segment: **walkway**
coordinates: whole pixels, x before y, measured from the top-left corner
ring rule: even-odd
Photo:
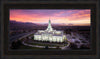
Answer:
[[[22,44],[26,46],[35,47],[41,48],[45,48],[45,46],[34,45],[28,44],[23,41]],[[60,49],[65,50],[70,44],[69,42],[68,45],[63,47],[59,47]],[[50,48],[56,48],[58,47],[54,47],[48,46]]]

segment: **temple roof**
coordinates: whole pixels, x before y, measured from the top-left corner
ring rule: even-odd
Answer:
[[[45,34],[49,35],[50,34],[53,36],[62,36],[63,35],[63,31],[57,31],[53,32],[55,31],[48,32],[44,31],[45,32],[41,32],[37,31],[39,32],[35,33],[35,35],[40,35]]]

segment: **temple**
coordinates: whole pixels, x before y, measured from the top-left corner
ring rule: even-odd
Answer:
[[[66,38],[66,37],[63,32],[64,31],[59,31],[55,30],[52,28],[50,18],[49,21],[48,26],[46,30],[38,30],[34,35],[34,40],[43,41],[56,42],[64,42]]]

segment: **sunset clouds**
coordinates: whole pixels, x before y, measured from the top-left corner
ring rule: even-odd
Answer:
[[[52,23],[63,23],[67,25],[69,24],[78,25],[90,25],[90,20],[91,16],[90,18],[91,12],[90,14],[91,10],[89,9],[11,9],[10,12],[10,20],[13,20],[22,22],[26,22],[39,23],[48,23],[49,17]]]

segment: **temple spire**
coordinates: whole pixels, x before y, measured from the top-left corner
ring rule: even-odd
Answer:
[[[53,30],[51,24],[50,17],[49,20],[48,26],[46,30],[51,31]]]

